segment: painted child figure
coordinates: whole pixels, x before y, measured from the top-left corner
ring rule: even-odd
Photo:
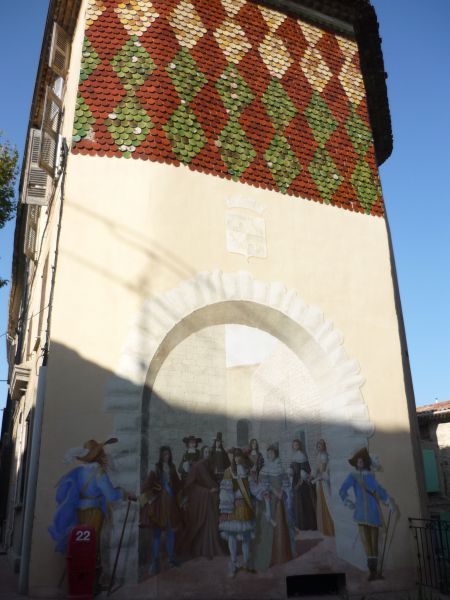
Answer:
[[[183,438],[183,442],[186,446],[186,450],[183,455],[178,469],[183,482],[186,479],[190,472],[193,464],[198,461],[202,458],[200,449],[198,448],[198,444],[202,443],[202,439],[194,436],[195,435],[191,435]]]
[[[226,470],[220,486],[219,503],[219,530],[223,538],[227,541],[230,554],[230,577],[234,577],[238,570],[237,551],[238,541],[242,542],[243,563],[242,568],[249,572],[254,572],[250,554],[251,540],[255,531],[255,512],[253,499],[257,494],[257,484],[248,477],[251,462],[242,450],[238,448],[232,448],[227,451],[231,464]]]
[[[340,497],[348,508],[354,510],[353,519],[357,524],[366,555],[369,572],[369,581],[382,578],[378,563],[379,547],[379,529],[384,526],[382,511],[379,503],[380,499],[392,512],[396,511],[393,501],[388,495],[386,491],[376,480],[371,471],[372,462],[368,450],[364,447],[355,453],[349,461],[356,471],[349,474],[343,483],[339,491]],[[353,489],[353,501],[349,496],[349,489]]]

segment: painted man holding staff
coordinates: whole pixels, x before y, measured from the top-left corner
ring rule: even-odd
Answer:
[[[339,493],[346,506],[354,511],[353,518],[357,524],[367,558],[367,564],[369,571],[369,581],[382,578],[381,571],[382,565],[379,565],[379,529],[384,526],[384,521],[380,501],[389,508],[392,513],[396,510],[392,500],[388,495],[386,491],[376,480],[374,475],[371,471],[372,461],[366,447],[356,452],[348,461],[357,470],[349,474],[340,488]],[[353,489],[353,501],[349,496],[349,490]]]

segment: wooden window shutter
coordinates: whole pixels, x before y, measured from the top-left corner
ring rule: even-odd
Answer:
[[[37,239],[37,233],[39,216],[40,208],[38,205],[29,205],[27,211],[27,217],[25,234],[24,245],[24,252],[26,256],[35,261]]]
[[[435,451],[432,449],[426,448],[422,448],[423,462],[424,466],[425,478],[426,489],[427,493],[435,493],[440,491],[439,476],[438,468]]]
[[[53,72],[64,78],[68,70],[70,47],[70,39],[66,32],[55,22],[53,26],[52,40],[49,61],[49,65]]]
[[[39,166],[47,171],[51,177],[54,177],[58,159],[58,145],[62,114],[62,104],[60,100],[50,87],[47,87],[43,113],[41,132],[41,140],[39,156]]]
[[[39,159],[41,140],[41,131],[34,129],[30,129],[30,138],[28,148],[27,163],[27,167],[24,191],[22,197],[23,203],[29,204],[48,205],[51,188],[51,180],[47,172],[39,166]]]

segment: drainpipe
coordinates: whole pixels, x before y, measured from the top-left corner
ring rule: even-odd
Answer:
[[[27,483],[27,492],[26,501],[24,504],[24,516],[19,578],[19,593],[26,595],[28,591],[29,568],[31,552],[31,544],[34,521],[34,513],[36,498],[36,492],[39,468],[39,457],[41,441],[41,436],[44,407],[45,388],[47,367],[42,365],[39,370],[38,383],[33,428],[28,478]]]

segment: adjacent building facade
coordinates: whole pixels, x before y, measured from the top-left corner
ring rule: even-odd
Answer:
[[[432,517],[446,520],[450,520],[450,408],[450,401],[444,401],[418,407],[417,414],[422,450],[429,513]]]
[[[66,500],[57,482],[75,467],[62,463],[65,456],[84,469],[97,463],[102,442],[109,460],[98,471],[121,496],[107,496],[110,517],[101,526],[102,583],[109,581],[130,493],[141,497],[130,509],[118,563],[117,580],[125,584],[124,597],[286,597],[295,586],[301,592],[303,575],[334,575],[352,594],[410,588],[415,575],[407,517],[422,515],[420,451],[404,333],[378,170],[391,151],[392,139],[381,46],[375,12],[368,0],[53,0],[50,7],[32,109],[16,231],[9,333],[10,394],[2,433],[3,540],[20,571],[21,590],[56,597],[66,563],[49,532],[58,506]],[[213,447],[218,439],[229,453],[222,470],[184,457],[190,436],[199,447]],[[162,506],[164,496],[172,507],[168,521],[156,522],[149,507]],[[206,496],[198,472],[203,467],[214,481]],[[200,532],[207,530],[214,543],[206,548]],[[162,468],[170,447],[174,468]],[[142,507],[151,514],[144,528]]]

